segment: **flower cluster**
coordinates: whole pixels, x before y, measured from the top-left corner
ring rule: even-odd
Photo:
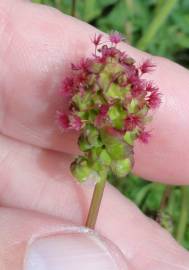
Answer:
[[[117,44],[122,41],[122,37],[118,32],[114,32],[109,35],[108,40],[104,41],[101,34],[95,36],[92,41],[95,47],[95,52],[92,57],[83,59],[77,64],[72,64],[73,75],[64,79],[61,90],[61,94],[65,97],[69,97],[70,101],[68,112],[57,112],[57,120],[62,130],[68,130],[73,129],[81,132],[78,142],[81,151],[83,151],[83,155],[78,157],[72,164],[71,167],[73,173],[79,181],[84,181],[91,175],[99,180],[103,177],[106,177],[108,173],[113,172],[116,176],[121,177],[126,176],[133,166],[133,147],[135,139],[139,139],[145,143],[149,141],[150,133],[144,128],[150,119],[149,111],[157,108],[160,103],[160,94],[151,81],[147,81],[143,78],[143,74],[153,71],[155,67],[149,60],[144,61],[140,66],[136,65],[134,59],[128,56],[125,52],[121,51],[117,48]]]

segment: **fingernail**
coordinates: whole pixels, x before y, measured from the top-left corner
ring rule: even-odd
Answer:
[[[66,269],[73,270],[79,269],[86,270],[115,270],[122,269],[126,270],[128,269],[126,261],[123,259],[123,255],[120,255],[119,251],[113,247],[102,240],[96,235],[91,233],[65,233],[67,234],[55,235],[46,237],[35,240],[28,248],[26,255],[25,262],[24,270],[68,270]]]

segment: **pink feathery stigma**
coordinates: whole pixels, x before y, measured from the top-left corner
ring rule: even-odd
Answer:
[[[151,93],[148,98],[148,103],[150,108],[154,109],[158,108],[161,102],[160,93],[156,91],[155,91],[151,92]]]
[[[140,117],[136,115],[132,115],[128,116],[125,120],[125,126],[126,130],[130,130],[129,131],[134,129],[138,126],[140,125],[141,121]]]
[[[97,47],[100,43],[102,38],[102,34],[95,34],[94,38],[92,39],[92,43]]]
[[[60,90],[60,92],[63,96],[68,97],[66,96],[71,96],[73,92],[74,86],[74,79],[69,77],[66,77],[62,84],[62,86]]]
[[[70,128],[74,130],[79,131],[82,127],[82,122],[80,117],[76,115],[72,115],[71,117],[70,115]]]
[[[57,111],[56,114],[56,120],[61,130],[65,130],[69,129],[70,125],[70,123],[69,118],[67,114],[59,111]]]
[[[112,44],[116,44],[120,43],[123,39],[122,35],[118,32],[117,31],[113,31],[111,34],[110,32],[109,39],[110,40]]]
[[[145,131],[143,130],[139,135],[138,139],[142,142],[146,144],[147,143],[148,143],[151,136],[150,132]]]
[[[146,73],[150,73],[150,72],[154,71],[155,67],[155,64],[154,64],[148,59],[144,61],[139,67],[140,70],[142,74]]]

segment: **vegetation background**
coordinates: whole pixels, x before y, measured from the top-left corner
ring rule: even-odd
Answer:
[[[106,32],[110,32],[112,30],[116,30],[122,33],[126,36],[128,42],[134,46],[147,51],[153,54],[163,56],[173,60],[189,68],[189,0],[33,0],[33,2],[54,6],[63,12],[74,16],[91,24]],[[111,182],[126,196],[136,203],[144,213],[150,217],[155,219],[164,227],[184,246],[189,250],[189,187],[169,186],[157,183],[150,182],[133,175],[129,175],[125,180],[112,179]]]

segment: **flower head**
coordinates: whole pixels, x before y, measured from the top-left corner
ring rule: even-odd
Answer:
[[[150,111],[155,109],[159,106],[161,101],[158,89],[151,81],[147,81],[143,79],[143,74],[151,71],[156,67],[148,60],[144,61],[138,68],[134,60],[124,52],[115,47],[124,38],[117,32],[113,32],[108,36],[111,43],[111,47],[101,42],[102,38],[101,34],[96,35],[92,41],[95,46],[95,52],[90,58],[83,58],[77,63],[72,65],[73,76],[65,78],[62,84],[61,93],[65,96],[69,96],[70,100],[69,110],[66,112],[58,112],[56,118],[59,125],[62,130],[75,130],[80,131],[80,135],[78,143],[81,151],[83,151],[83,156],[80,156],[71,166],[73,174],[81,181],[86,180],[89,175],[98,175],[100,179],[103,174],[111,171],[119,177],[126,175],[132,167],[134,162],[133,149],[135,140],[138,139],[146,144],[150,137],[150,133],[146,131],[146,125],[149,121],[149,115]]]

